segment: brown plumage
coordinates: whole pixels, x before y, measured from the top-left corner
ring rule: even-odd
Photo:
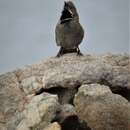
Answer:
[[[70,1],[68,1],[64,3],[64,7],[59,21],[57,25],[56,24],[55,35],[57,46],[60,46],[60,50],[57,55],[57,57],[58,57],[66,53],[76,52],[78,55],[82,55],[82,54],[79,49],[79,45],[82,41],[84,36],[84,31],[80,23],[79,22],[79,16],[76,9],[75,5]]]

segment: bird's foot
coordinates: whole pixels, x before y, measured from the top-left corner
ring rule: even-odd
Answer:
[[[84,55],[80,52],[77,52],[77,56],[82,56]]]
[[[83,55],[80,50],[78,46],[77,48],[77,56],[83,56]]]
[[[56,58],[59,58],[61,55],[59,52],[56,56]]]
[[[56,56],[57,58],[63,55],[64,53],[62,52],[64,52],[62,47],[61,47],[57,55]]]
[[[72,49],[65,49],[62,47],[61,47],[57,55],[55,56],[58,57],[59,57],[65,54],[70,53],[77,53],[77,56],[83,56],[83,55],[80,51],[79,47]]]

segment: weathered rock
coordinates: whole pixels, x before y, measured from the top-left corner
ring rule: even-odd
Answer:
[[[23,119],[20,124],[19,124],[17,128],[19,129],[17,130],[23,130],[26,128],[27,129],[31,128],[40,130],[46,126],[52,121],[56,114],[56,112],[59,108],[58,97],[56,95],[52,95],[47,93],[43,93],[43,94],[33,97],[29,104],[28,103],[23,112]],[[24,129],[22,129],[23,127]]]
[[[71,89],[67,88],[57,87],[53,88],[53,87],[49,89],[43,89],[43,88],[39,90],[41,91],[36,92],[36,95],[38,95],[44,92],[47,92],[53,94],[57,94],[59,99],[60,104],[73,104],[73,100],[74,96],[77,91],[77,88],[71,88],[73,89],[69,88]]]
[[[30,65],[23,68],[15,70],[15,71],[0,75],[0,129],[9,130],[13,130],[17,127],[22,129],[22,126],[25,130],[27,124],[26,124],[23,119],[22,112],[26,109],[25,105],[30,104],[27,99],[26,101],[26,96],[30,101],[32,97],[30,94],[36,97],[44,92],[48,92],[52,94],[58,94],[59,101],[62,105],[70,103],[73,104],[73,98],[79,86],[86,83],[98,83],[107,85],[111,88],[113,92],[118,93],[124,96],[130,101],[130,57],[125,54],[119,54],[115,55],[111,54],[101,55],[87,55],[79,57],[74,54],[67,54],[59,58],[55,58],[53,57],[49,59],[42,61],[39,63],[34,65]]]
[[[84,85],[80,87],[78,92],[75,97],[74,102],[76,109],[77,113],[81,119],[85,120],[90,128],[96,130],[130,130],[130,104],[126,99],[119,95],[115,94],[114,94],[110,91],[109,87],[102,85],[96,84],[93,84],[89,85]]]
[[[7,130],[6,126],[2,123],[0,123],[0,130]]]
[[[65,119],[72,116],[76,116],[77,114],[73,105],[69,104],[64,104],[63,106],[62,104],[60,108],[58,112],[57,110],[57,114],[54,120],[60,122],[58,123],[63,123]]]
[[[43,88],[50,88],[59,86],[64,87],[72,87],[70,88],[75,87],[83,83],[89,83],[98,82],[109,84],[111,86],[116,88],[121,87],[129,88],[130,84],[130,64],[129,66],[130,59],[128,55],[114,55],[110,54],[102,55],[88,55],[80,57],[78,57],[74,54],[67,54],[60,58],[51,58],[38,64],[25,67],[24,69],[19,69],[14,72],[17,76],[20,81],[29,77],[34,76],[42,77]]]
[[[21,85],[25,93],[28,94],[34,93],[42,88],[42,78],[41,77],[37,77],[34,76],[27,78],[23,80],[22,79]]]
[[[61,126],[56,122],[55,122],[51,124],[46,128],[42,130],[61,130]]]
[[[3,130],[9,129],[10,130],[14,130],[14,129],[16,126],[14,122],[14,117],[19,110],[20,110],[22,106],[22,102],[23,100],[24,94],[21,90],[19,86],[19,83],[15,74],[13,73],[7,73],[5,74],[0,76],[0,129]]]
[[[25,120],[22,120],[17,127],[16,130],[30,130]]]

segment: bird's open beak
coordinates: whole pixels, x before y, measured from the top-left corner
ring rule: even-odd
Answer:
[[[73,12],[70,10],[72,9],[66,8],[68,10],[72,17],[73,17]],[[64,7],[67,7],[68,5],[66,1],[64,1]]]
[[[67,2],[65,0],[64,2],[64,6],[67,6]]]
[[[62,12],[61,19],[60,17],[61,23],[63,23],[67,22],[73,19],[73,13],[69,7],[67,2],[65,2],[64,8]]]
[[[73,14],[71,10],[69,8],[68,10],[70,13],[73,18]]]

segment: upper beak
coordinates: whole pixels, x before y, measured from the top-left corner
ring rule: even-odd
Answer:
[[[68,10],[73,17],[73,14],[71,10],[69,8]]]
[[[73,16],[73,14],[71,10],[67,7],[68,5],[66,1],[64,1],[64,8],[65,8],[69,11],[72,16]]]
[[[67,2],[65,0],[64,3],[65,7],[67,4]]]

